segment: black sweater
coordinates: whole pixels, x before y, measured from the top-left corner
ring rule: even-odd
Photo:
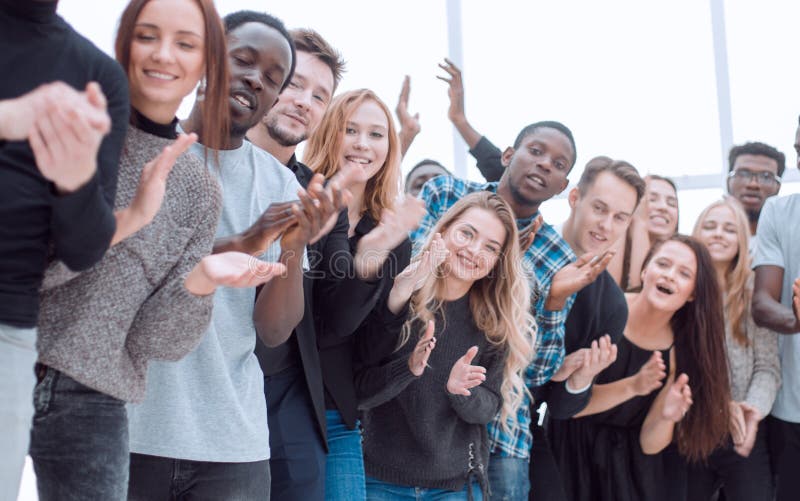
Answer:
[[[370,409],[364,414],[364,460],[367,475],[398,485],[460,490],[471,477],[477,479],[485,489],[485,470],[489,457],[487,425],[500,410],[502,404],[501,389],[505,351],[493,347],[472,320],[468,294],[461,298],[444,304],[444,320],[437,314],[435,332],[437,342],[422,377],[415,377],[408,368],[408,358],[419,338],[420,327],[407,343],[377,366],[360,368],[357,384],[362,407]],[[484,383],[472,389],[469,397],[450,394],[446,386],[452,366],[472,346],[478,346],[479,351],[472,364],[485,367],[487,371]],[[386,328],[388,333],[400,325],[396,323]]]
[[[65,196],[57,195],[53,185],[40,174],[27,141],[0,141],[0,323],[20,327],[33,327],[36,323],[39,305],[38,292],[48,260],[58,259],[75,271],[88,268],[101,259],[115,231],[113,211],[119,157],[127,128],[129,108],[127,80],[120,66],[74,30],[55,13],[56,3],[8,0],[0,0],[0,70],[4,75],[0,80],[0,100],[19,97],[47,82],[62,81],[81,91],[89,81],[98,81],[108,101],[108,111],[112,121],[112,131],[103,140],[98,153],[98,172],[88,183],[75,192]]]

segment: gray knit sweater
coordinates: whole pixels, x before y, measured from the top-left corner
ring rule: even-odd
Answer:
[[[50,266],[43,286],[37,345],[40,362],[65,373],[79,382],[103,393],[128,402],[139,402],[144,398],[147,363],[151,359],[178,360],[192,350],[200,341],[210,320],[213,295],[202,297],[191,295],[183,285],[186,276],[202,257],[211,253],[221,207],[220,188],[200,159],[186,152],[178,159],[169,175],[163,205],[151,223],[138,232],[112,247],[95,266],[79,274],[72,273],[59,263]],[[121,158],[115,209],[128,207],[136,192],[143,166],[158,155],[173,140],[153,135],[130,125]]]
[[[729,365],[731,389],[731,396],[736,401],[744,401],[758,409],[764,417],[769,414],[781,383],[781,370],[778,352],[778,334],[768,329],[757,326],[748,310],[745,315],[745,331],[748,341],[748,346],[740,344],[733,336],[728,319],[725,320],[726,344]]]
[[[370,383],[358,388],[362,408],[370,408],[364,415],[364,458],[366,474],[383,481],[399,485],[456,490],[462,489],[468,480],[477,480],[485,487],[489,452],[487,425],[499,411],[502,404],[501,388],[505,352],[490,345],[484,334],[474,324],[469,306],[469,294],[460,299],[444,304],[444,321],[438,315],[435,333],[437,343],[429,358],[428,366],[420,377],[415,377],[408,368],[408,358],[418,339],[411,339],[382,365],[365,370],[364,380]],[[469,397],[450,394],[446,386],[452,366],[472,346],[478,346],[479,350],[473,364],[485,367],[487,371],[484,383],[472,389]]]

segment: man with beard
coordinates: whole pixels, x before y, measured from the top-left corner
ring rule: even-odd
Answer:
[[[741,203],[749,218],[751,234],[751,252],[753,252],[757,243],[756,234],[759,216],[767,198],[777,195],[781,185],[781,177],[785,169],[785,155],[773,147],[759,142],[750,142],[734,147],[729,152],[729,173],[727,183],[727,191]]]

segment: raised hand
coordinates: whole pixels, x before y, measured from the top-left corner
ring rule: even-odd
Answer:
[[[449,59],[445,58],[444,63],[439,63],[438,66],[447,73],[447,77],[437,75],[437,78],[448,83],[448,96],[450,101],[450,105],[448,111],[448,117],[453,123],[466,120],[465,116],[464,97],[464,90],[461,70]]]
[[[569,381],[570,386],[574,391],[585,387],[591,383],[595,376],[604,370],[616,360],[617,352],[617,346],[611,343],[611,337],[607,334],[592,342],[590,347],[583,354],[583,362],[580,367],[570,376]]]
[[[649,394],[663,385],[663,380],[666,376],[666,367],[662,358],[661,352],[655,351],[648,360],[633,377],[633,384],[632,388],[635,395],[642,396]]]
[[[472,346],[462,357],[457,360],[451,369],[449,377],[446,386],[448,392],[456,395],[471,396],[470,389],[480,385],[486,378],[486,369],[481,366],[471,365],[478,352],[478,346]]]
[[[215,251],[219,251],[219,247],[225,249],[234,248],[251,255],[262,255],[276,239],[290,226],[296,222],[296,217],[293,208],[298,204],[294,202],[286,202],[272,203],[252,225],[240,235],[236,237],[241,243],[230,248],[226,239],[222,239],[223,243],[215,243]]]
[[[95,173],[97,168],[97,153],[103,137],[110,129],[110,120],[104,108],[99,110],[84,94],[78,94],[65,85],[56,87],[56,91],[48,92],[36,106],[44,106],[28,129],[28,139],[38,167],[43,177],[54,183],[58,191],[62,193],[74,192],[87,183]],[[105,99],[99,96],[103,95],[95,85],[90,86],[92,101],[99,106],[105,106]],[[64,94],[64,101],[55,100],[60,94]]]
[[[106,100],[98,84],[93,81],[88,84],[85,92],[78,91],[63,82],[52,82],[41,86],[17,98],[0,101],[0,139],[16,141],[28,139],[33,131],[35,122],[48,112],[48,108],[52,106],[74,109],[83,116],[92,128],[104,135],[110,130],[111,122],[106,110]]]
[[[400,127],[398,134],[401,142],[401,154],[404,156],[414,139],[421,129],[418,112],[413,115],[408,111],[408,106],[410,91],[410,78],[407,74],[404,79],[397,105],[395,111]]]
[[[389,295],[387,307],[395,314],[400,312],[413,293],[420,289],[431,275],[437,272],[438,268],[450,254],[440,234],[436,233],[433,238],[430,247],[417,259],[411,262],[402,272],[397,275]]]
[[[242,288],[249,288],[258,286],[286,272],[286,267],[280,263],[270,263],[262,261],[252,256],[239,252],[224,252],[204,257],[189,274],[184,283],[187,290],[196,295],[209,295],[219,286]]]
[[[595,280],[600,273],[605,270],[614,255],[614,251],[607,251],[601,255],[584,254],[578,260],[563,267],[554,275],[548,297],[545,306],[547,310],[554,311],[562,309],[568,297],[584,288]]]
[[[681,374],[671,385],[665,397],[662,412],[662,417],[668,421],[677,422],[681,421],[693,403],[691,395],[691,390],[688,383],[689,379],[686,374]]]
[[[434,321],[431,320],[427,322],[426,329],[409,358],[408,363],[409,369],[413,375],[418,377],[422,375],[427,365],[431,352],[435,348],[436,340],[434,336]]]
[[[324,177],[320,174],[316,174],[309,183],[307,191],[313,202],[315,207],[319,209],[319,217],[322,222],[322,226],[318,230],[313,236],[309,243],[314,243],[332,230],[338,218],[340,211],[346,207],[351,195],[348,190],[342,190],[338,183],[329,183],[328,187],[324,187]]]
[[[585,359],[585,355],[589,350],[586,348],[582,348],[572,352],[572,353],[566,355],[560,368],[555,372],[551,378],[552,381],[557,382],[561,382],[566,380],[577,370],[582,367]]]
[[[117,229],[110,245],[116,244],[150,223],[161,208],[165,194],[167,178],[172,169],[177,158],[187,150],[197,139],[197,134],[181,134],[176,141],[167,147],[157,156],[143,167],[136,193],[128,208],[117,211]]]
[[[394,210],[384,209],[379,224],[360,239],[354,261],[356,271],[361,279],[368,279],[376,277],[381,270],[390,252],[408,237],[409,232],[416,228],[426,213],[424,202],[407,194],[404,199],[396,206]]]
[[[530,224],[519,230],[519,242],[522,253],[525,253],[532,244],[536,235],[543,224],[543,218],[540,213]]]

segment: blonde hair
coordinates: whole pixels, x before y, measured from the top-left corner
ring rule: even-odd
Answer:
[[[373,91],[366,89],[360,89],[345,92],[335,97],[316,131],[310,139],[304,154],[304,161],[313,170],[329,179],[339,171],[345,130],[348,120],[359,106],[367,100],[375,102],[385,113],[388,124],[388,149],[386,161],[379,171],[366,183],[362,211],[367,213],[376,221],[380,221],[382,209],[393,207],[400,193],[400,166],[401,158],[399,138],[389,108],[377,96]]]
[[[419,259],[424,251],[430,248],[433,234],[439,233],[443,234],[457,222],[468,209],[475,207],[491,212],[498,217],[506,231],[506,236],[497,262],[488,275],[474,282],[469,291],[469,302],[473,320],[478,329],[483,332],[491,345],[506,352],[501,389],[503,403],[500,416],[502,425],[506,429],[509,416],[515,420],[524,395],[531,396],[523,380],[523,374],[533,357],[537,326],[530,312],[531,299],[528,278],[530,272],[522,264],[522,254],[518,241],[518,233],[513,211],[501,197],[489,192],[483,191],[465,196],[449,209],[432,230],[429,239],[415,259]],[[411,333],[420,331],[414,327],[433,319],[442,306],[441,296],[447,271],[442,264],[410,299],[411,316],[403,328],[400,346],[409,340]]]
[[[726,271],[726,283],[724,293],[724,308],[734,339],[740,344],[746,347],[749,343],[745,327],[747,318],[750,314],[750,306],[753,290],[751,263],[751,258],[749,254],[749,224],[747,216],[739,202],[733,197],[727,196],[705,208],[699,216],[695,224],[692,235],[698,237],[704,221],[712,209],[723,206],[729,208],[733,213],[737,229],[737,241],[738,251]]]

